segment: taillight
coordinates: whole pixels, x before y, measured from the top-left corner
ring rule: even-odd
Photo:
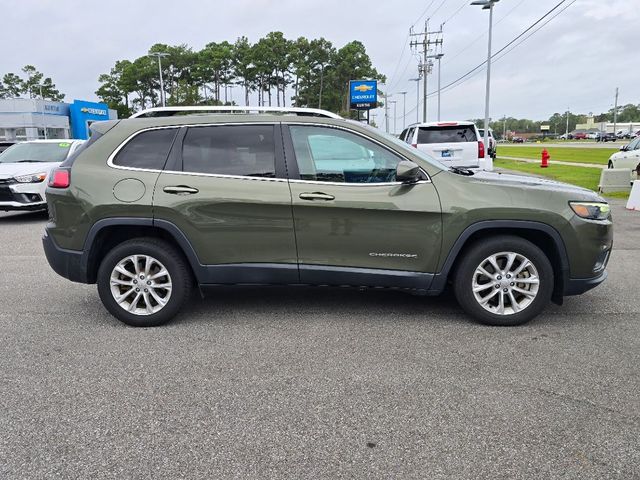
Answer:
[[[68,188],[70,185],[70,170],[63,168],[58,168],[53,170],[49,178],[48,186],[52,188]]]
[[[478,157],[480,158],[484,158],[485,156],[485,147],[483,141],[478,141]]]
[[[413,146],[411,147],[417,148],[417,143],[414,143],[410,145]]]

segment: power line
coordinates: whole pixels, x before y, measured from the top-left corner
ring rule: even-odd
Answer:
[[[435,0],[432,0],[427,6],[417,19],[411,26],[413,29],[418,22],[422,20],[422,19],[433,4],[434,2],[435,4]]]
[[[476,42],[489,32],[486,29],[485,31],[464,47],[460,50],[452,55],[448,56],[448,61],[444,65],[448,64],[467,50],[472,47],[476,47]],[[510,15],[513,11],[523,4],[525,0],[522,0],[512,8],[503,16],[494,23],[494,25],[497,25]]]
[[[562,0],[530,26],[491,56],[492,60],[506,50],[524,36],[526,35],[547,17],[568,0]],[[481,63],[457,79],[442,87],[441,91],[446,90],[458,85],[469,78],[487,63],[486,59],[485,61]],[[555,15],[537,29],[508,51],[505,55],[518,46],[563,12],[574,3],[578,0],[573,0]],[[435,95],[437,91],[428,94],[428,97]],[[500,58],[504,56],[503,54]]]
[[[466,6],[469,4],[468,1],[469,0],[463,0],[463,2],[457,10],[445,20],[442,23],[443,25],[450,21],[453,18]]]

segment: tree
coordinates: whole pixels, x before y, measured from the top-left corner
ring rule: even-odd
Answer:
[[[249,106],[249,92],[255,88],[256,76],[256,69],[253,63],[253,52],[252,47],[247,38],[243,36],[237,39],[233,46],[231,62],[232,69],[234,70],[238,84],[244,87],[245,105]]]
[[[13,73],[8,73],[3,76],[2,81],[2,86],[0,92],[0,98],[18,98],[23,92],[23,80],[17,75]]]

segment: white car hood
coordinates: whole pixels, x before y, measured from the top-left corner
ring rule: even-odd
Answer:
[[[12,178],[22,175],[36,174],[44,172],[48,173],[54,168],[60,165],[60,162],[34,162],[32,163],[0,163],[0,180]]]

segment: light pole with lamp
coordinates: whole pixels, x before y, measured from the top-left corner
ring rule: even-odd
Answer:
[[[44,106],[44,98],[42,89],[42,85],[38,85],[42,104],[41,112],[42,124],[43,122],[44,139],[47,140],[48,138],[47,128],[45,119]]]
[[[416,123],[419,123],[420,99],[420,91],[419,93],[420,87],[420,81],[421,79],[422,78],[419,77],[415,78],[409,79],[409,81],[415,81],[416,83],[417,90],[416,109]]]
[[[388,102],[392,104],[393,104],[393,112],[394,118],[393,131],[393,135],[396,135],[397,129],[397,121],[396,106],[397,102],[396,100],[392,100]]]
[[[397,92],[398,94],[403,95],[403,124],[402,128],[404,131],[406,124],[406,94],[409,92],[405,91],[402,91],[404,92]]]
[[[164,93],[163,77],[162,72],[161,58],[168,57],[170,53],[158,52],[154,52],[147,55],[153,57],[157,57],[159,70],[160,90],[161,103],[162,107],[166,107],[166,101]]]
[[[482,10],[489,10],[488,50],[487,61],[486,89],[485,104],[484,133],[484,143],[485,159],[484,161],[485,169],[490,171],[493,170],[493,163],[491,158],[488,154],[489,144],[489,117],[490,95],[491,56],[492,32],[493,10],[494,4],[500,0],[475,0],[470,4],[482,6]]]
[[[438,63],[438,91],[437,112],[437,120],[440,121],[441,119],[441,60],[444,55],[443,53],[438,53],[435,58],[437,59]]]

